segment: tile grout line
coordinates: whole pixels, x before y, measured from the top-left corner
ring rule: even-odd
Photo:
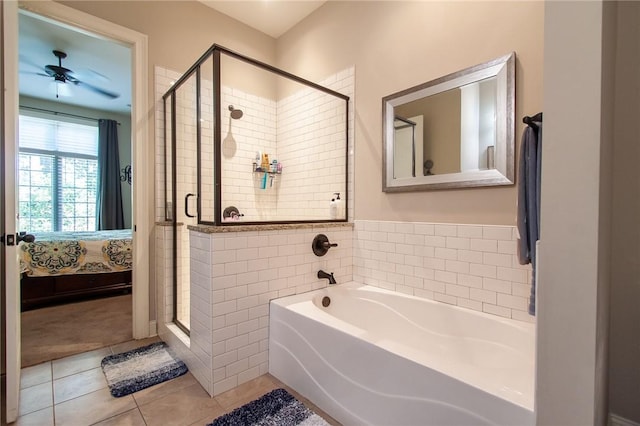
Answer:
[[[53,361],[49,361],[51,378],[51,402],[52,404],[51,409],[53,425],[55,426],[56,424],[55,418],[56,414],[55,405],[54,387],[53,372]]]
[[[144,416],[140,408],[140,405],[135,397],[135,392],[132,394],[131,394],[139,414],[143,421],[145,425],[146,426],[147,426],[147,421]]]

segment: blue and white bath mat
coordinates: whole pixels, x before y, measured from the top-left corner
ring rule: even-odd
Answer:
[[[298,425],[303,426],[330,426],[325,420],[309,409],[284,389],[280,388],[272,391],[253,401],[222,416],[217,418],[207,426],[294,426]]]
[[[188,370],[185,364],[173,355],[164,341],[152,344],[119,354],[107,356],[102,360],[101,365],[111,392],[114,397],[121,397],[185,374]]]

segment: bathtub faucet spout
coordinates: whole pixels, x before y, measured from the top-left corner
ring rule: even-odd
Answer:
[[[333,273],[328,273],[322,270],[319,270],[317,274],[317,277],[323,279],[321,278],[325,278],[329,280],[329,284],[336,284],[336,281],[334,277]]]

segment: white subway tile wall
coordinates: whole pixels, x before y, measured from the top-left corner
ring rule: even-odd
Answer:
[[[346,199],[344,193],[346,174],[345,156],[347,149],[345,145],[345,125],[348,119],[346,104],[342,99],[311,88],[304,88],[277,102],[277,119],[278,159],[285,167],[279,183],[278,217],[287,220],[305,220],[323,218],[329,218],[329,204],[335,192],[341,193],[341,200]],[[354,68],[349,68],[324,80],[319,84],[351,97],[353,93],[354,79]],[[327,192],[319,192],[317,188],[323,188]]]
[[[222,182],[222,207],[235,206],[243,215],[245,221],[265,221],[278,220],[278,196],[277,183],[272,186],[270,180],[263,191],[260,186],[263,174],[253,173],[253,165],[257,152],[269,154],[270,161],[278,156],[276,137],[276,101],[256,96],[231,87],[222,86]],[[229,105],[244,112],[240,119],[231,119]]]
[[[173,312],[173,306],[172,302],[173,298],[172,275],[172,231],[171,227],[165,226],[155,226],[155,233],[156,252],[155,267],[156,287],[158,291],[157,297],[158,313],[158,323],[168,323],[172,322]]]
[[[162,97],[175,81],[180,77],[179,73],[155,65],[154,71],[155,85],[155,173],[156,186],[155,191],[156,208],[155,213],[156,221],[163,221],[165,218],[165,198],[167,195],[165,192],[165,183],[169,184],[171,180],[170,172],[165,176],[165,157],[165,152],[168,148],[165,144],[164,138],[165,134],[170,135],[171,129],[169,120],[167,120],[167,127],[165,130],[165,111]]]
[[[534,318],[527,313],[527,308],[531,278],[531,265],[519,265],[516,253],[517,230],[512,226],[416,223],[380,221],[355,221],[354,240],[354,281],[430,299],[496,315],[523,321],[534,322]]]
[[[352,280],[352,251],[353,231],[351,227],[333,227],[317,225],[310,229],[249,232],[235,232],[207,234],[191,231],[191,283],[193,293],[191,319],[191,348],[202,362],[213,367],[213,394],[218,394],[268,372],[268,328],[269,300],[276,298],[326,287],[329,281],[316,278],[317,271],[321,269],[333,273],[338,283]],[[311,246],[314,236],[320,233],[326,234],[331,242],[339,244],[321,258],[313,254]]]
[[[215,179],[214,154],[214,133],[213,100],[213,85],[212,81],[202,77],[201,82],[200,114],[201,150],[200,172],[201,174],[200,191],[198,194],[201,205],[201,213],[202,220],[211,222],[215,220],[214,214],[215,196],[214,183]],[[196,151],[194,146],[191,153],[192,157],[192,168],[196,170]],[[193,193],[198,193],[195,187]],[[195,110],[191,109],[191,112],[195,114]]]
[[[173,316],[172,256],[172,235],[173,231],[170,226],[155,226],[156,254],[156,278],[158,318],[158,332],[162,340],[168,343],[177,354],[188,366],[190,371],[208,392],[212,394],[213,388],[211,365],[206,363],[207,359],[198,345],[191,345],[189,337],[183,334],[172,324]],[[195,303],[201,303],[200,295],[196,295]]]

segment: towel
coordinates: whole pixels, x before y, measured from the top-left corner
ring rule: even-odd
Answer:
[[[529,304],[529,313],[535,316],[535,292],[536,242],[539,238],[540,222],[540,208],[541,158],[542,122],[535,122],[537,129],[531,126],[527,126],[523,133],[520,150],[518,181],[517,229],[519,234],[518,247],[517,251],[519,263],[524,265],[531,263],[532,267],[532,280]]]

